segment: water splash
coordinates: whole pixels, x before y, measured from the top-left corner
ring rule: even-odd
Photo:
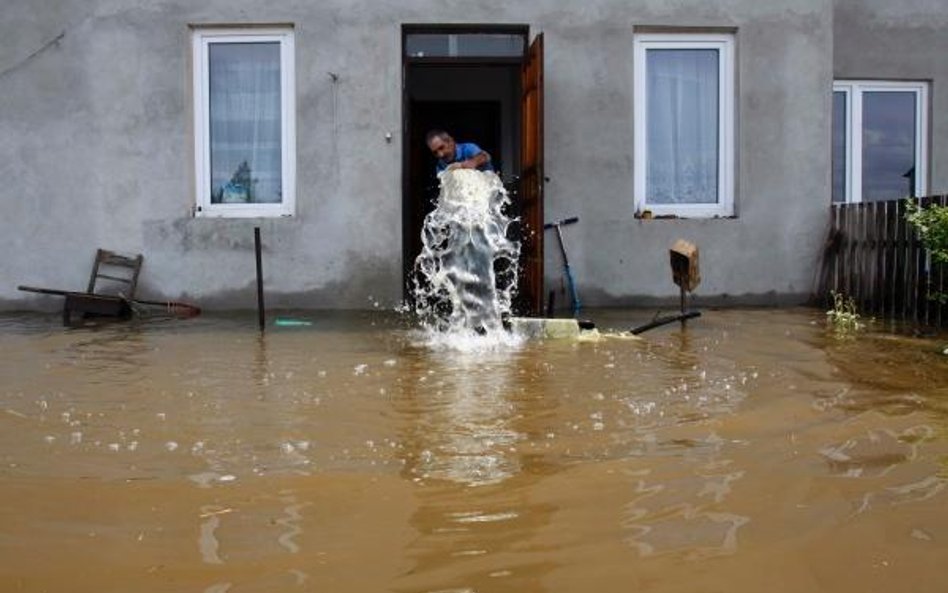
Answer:
[[[510,315],[517,284],[520,243],[508,238],[508,229],[513,220],[504,212],[511,202],[498,176],[494,173],[457,169],[440,174],[441,190],[434,209],[425,218],[422,234],[422,250],[415,262],[413,278],[413,293],[415,310],[428,334],[430,345],[508,344],[517,341],[503,326],[504,319]]]

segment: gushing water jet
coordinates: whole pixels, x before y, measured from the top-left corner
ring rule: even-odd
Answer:
[[[422,233],[422,249],[415,261],[413,279],[414,308],[425,328],[430,331],[446,334],[497,337],[505,336],[504,321],[510,314],[517,285],[520,242],[507,237],[510,225],[514,220],[506,213],[510,200],[500,179],[495,173],[464,169],[451,169],[439,175],[441,190],[434,209],[425,218]]]

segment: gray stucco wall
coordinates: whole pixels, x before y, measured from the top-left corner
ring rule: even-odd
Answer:
[[[253,306],[252,226],[263,228],[268,305],[363,309],[376,301],[388,307],[401,299],[401,82],[400,27],[402,23],[484,22],[523,23],[546,34],[546,219],[578,215],[582,222],[568,230],[568,246],[584,301],[590,305],[636,304],[674,296],[666,250],[679,237],[694,241],[701,249],[703,282],[697,294],[735,302],[796,301],[810,291],[824,234],[829,198],[829,142],[834,10],[831,0],[678,0],[589,0],[582,4],[552,1],[523,3],[483,1],[456,7],[431,0],[409,0],[399,3],[224,0],[135,2],[130,0],[5,0],[0,21],[0,199],[6,215],[0,221],[0,304],[4,308],[47,306],[51,303],[15,291],[16,283],[73,288],[83,287],[96,246],[146,254],[140,295],[194,299],[209,307]],[[235,220],[193,218],[189,24],[294,23],[296,27],[297,146],[298,178],[297,216],[293,219]],[[737,218],[724,220],[636,220],[633,216],[632,49],[635,26],[735,27],[737,34]],[[547,283],[559,287],[560,260],[554,243],[547,242]]]
[[[948,4],[942,0],[909,0],[894,3],[881,0],[837,0],[835,4],[834,47],[834,74],[837,79],[870,79],[928,81],[930,85],[929,152],[929,195],[939,195],[948,192],[948,119],[945,115],[948,111]]]
[[[829,200],[829,147],[832,23],[831,3],[810,0],[797,2],[646,2],[637,11],[614,4],[583,11],[581,15],[540,23],[547,35],[547,146],[548,168],[547,219],[579,214],[581,224],[569,230],[571,256],[584,297],[589,304],[612,305],[648,302],[643,297],[666,297],[675,291],[668,265],[668,249],[679,236],[699,245],[703,281],[696,294],[727,302],[796,302],[810,291],[824,234]],[[632,102],[628,99],[632,83],[633,26],[734,27],[737,31],[737,176],[734,219],[636,220],[633,216]],[[547,275],[557,273],[559,261],[555,250],[547,249]]]

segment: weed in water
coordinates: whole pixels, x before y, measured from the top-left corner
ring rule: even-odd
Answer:
[[[859,321],[860,317],[857,311],[855,300],[850,296],[848,297],[841,293],[835,291],[831,291],[831,296],[833,300],[833,307],[826,313],[829,320],[837,331],[847,332],[861,329],[864,325]]]

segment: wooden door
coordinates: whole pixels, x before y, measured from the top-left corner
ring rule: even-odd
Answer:
[[[543,36],[541,32],[535,39],[528,49],[521,71],[522,93],[522,126],[521,149],[520,208],[522,224],[521,267],[520,273],[519,302],[524,314],[539,315],[543,309],[543,187],[544,183],[543,140]]]

